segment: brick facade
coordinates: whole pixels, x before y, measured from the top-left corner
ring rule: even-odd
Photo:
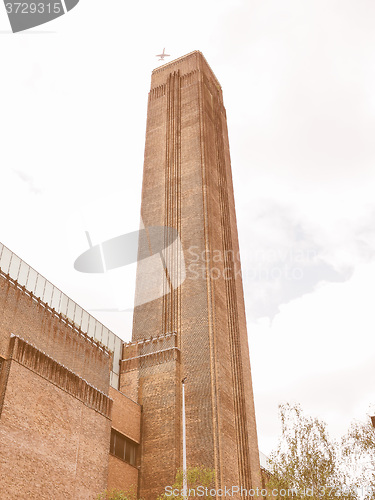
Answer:
[[[202,465],[216,470],[216,489],[238,485],[248,489],[261,487],[261,480],[236,221],[225,110],[220,84],[200,52],[194,52],[153,71],[149,97],[141,210],[145,237],[140,241],[132,343],[124,344],[101,324],[101,342],[95,339],[95,320],[65,296],[72,308],[55,311],[52,299],[43,303],[43,295],[36,296],[17,280],[21,274],[12,277],[0,268],[0,498],[93,499],[106,488],[137,489],[140,498],[153,500],[173,483],[176,470],[182,466],[181,379],[186,377],[187,466]],[[24,271],[29,268],[15,256],[16,267]],[[128,458],[124,450],[138,451],[138,458]],[[88,335],[84,325],[94,325],[94,334]],[[154,277],[155,266],[159,265],[162,275]],[[114,445],[123,442],[123,455]],[[7,249],[8,269],[13,258]],[[79,323],[73,321],[78,310]],[[156,257],[152,262],[145,257]]]
[[[177,346],[177,338],[175,334],[171,333],[135,343],[124,345],[120,379],[120,387],[122,391],[139,388],[139,400],[142,405],[142,441],[140,449],[140,497],[145,498],[156,498],[155,483],[155,476],[157,476],[158,488],[156,493],[162,493],[163,485],[173,484],[174,475],[179,466],[180,452],[181,415],[179,410],[181,405],[179,388],[175,381],[181,377],[180,366],[180,351]]]
[[[142,221],[145,227],[168,227],[178,231],[184,252],[184,259],[178,250],[169,248],[161,253],[166,272],[153,301],[141,301],[154,277],[142,259],[148,253],[152,255],[153,239],[149,237],[143,248],[140,244],[132,341],[142,347],[152,337],[151,348],[158,353],[157,339],[174,333],[176,355],[163,362],[155,362],[149,367],[140,351],[134,358],[134,344],[125,349],[122,366],[121,385],[123,392],[130,390],[133,398],[138,388],[139,400],[143,407],[144,443],[141,453],[141,482],[140,495],[150,500],[172,482],[176,469],[182,465],[181,438],[181,378],[186,376],[187,456],[189,466],[202,465],[216,469],[216,489],[226,485],[241,485],[249,489],[261,486],[261,481],[245,314],[226,118],[220,84],[200,52],[194,52],[153,71],[149,96],[141,209]],[[173,286],[173,279],[186,278],[181,286]],[[165,247],[171,244],[169,233],[165,230]],[[153,452],[148,449],[150,438]]]
[[[141,442],[140,429],[141,407],[122,393],[109,386],[112,357],[108,350],[75,327],[72,322],[58,314],[16,282],[0,272],[0,482],[1,486],[0,499],[19,498],[94,500],[98,494],[108,488],[128,489],[132,487],[138,488],[138,467],[130,465],[109,453],[112,427],[136,443]]]
[[[12,333],[24,339],[75,373],[101,391],[108,393],[109,387],[109,372],[111,364],[110,352],[74,326],[73,322],[57,313],[15,282],[0,273],[0,356],[7,357],[10,339]]]
[[[2,365],[2,390],[6,381],[6,389],[2,402],[0,422],[0,440],[1,446],[0,463],[0,482],[1,486],[0,499],[21,498],[89,500],[95,499],[98,493],[105,489],[107,483],[108,449],[111,422],[109,417],[111,408],[111,401],[104,394],[90,386],[80,378],[29,344],[16,337],[12,337],[7,361]]]
[[[139,445],[141,442],[141,429],[140,425],[141,419],[141,406],[122,393],[110,387],[109,395],[113,401],[112,414],[112,428],[119,432]],[[137,491],[139,482],[139,474],[138,463],[134,466],[126,463],[116,456],[110,455],[109,460],[108,482],[107,489],[118,489],[128,491],[132,490]]]

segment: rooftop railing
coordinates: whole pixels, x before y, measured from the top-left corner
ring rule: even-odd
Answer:
[[[0,243],[0,269],[4,273],[53,309],[67,318],[79,329],[93,339],[99,342],[113,352],[113,365],[110,377],[110,385],[118,390],[120,362],[122,354],[122,340],[50,282],[12,252],[4,245]]]

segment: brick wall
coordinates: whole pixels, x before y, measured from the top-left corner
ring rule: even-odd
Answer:
[[[138,373],[139,395],[139,402],[142,406],[142,440],[140,448],[140,497],[154,499],[164,492],[164,487],[173,484],[176,471],[180,464],[181,406],[180,394],[178,381],[181,377],[180,368],[180,352],[176,345],[176,335],[170,334],[128,345],[124,345],[124,359],[121,366],[120,391],[124,380],[126,390],[128,373],[134,374],[136,368]],[[139,357],[134,357],[135,353]]]
[[[112,427],[131,439],[137,443],[140,443],[141,439],[141,406],[121,392],[114,389],[115,388],[110,387],[109,396],[113,400],[112,415]]]
[[[110,355],[87,336],[72,326],[70,322],[53,312],[50,308],[45,306],[28,292],[19,287],[16,283],[0,274],[0,356],[7,357],[11,333],[18,335],[52,357],[58,362],[64,365],[94,386],[108,395],[109,388]]]
[[[112,416],[112,428],[139,444],[141,440],[141,406],[122,393],[110,387],[109,395],[113,401]],[[138,486],[138,466],[132,466],[115,456],[110,455],[108,469],[108,489],[118,489],[126,491],[133,489],[137,492]]]
[[[138,485],[138,469],[130,465],[115,456],[109,455],[108,476],[108,490],[116,489],[127,492],[136,492]]]
[[[6,500],[12,498],[27,499],[31,498],[46,499],[94,500],[99,492],[103,491],[107,485],[108,455],[111,423],[109,417],[94,408],[100,396],[99,392],[84,403],[81,399],[62,389],[57,380],[53,384],[48,378],[51,373],[61,368],[52,362],[48,368],[48,372],[41,375],[42,365],[38,365],[34,357],[32,366],[24,357],[19,359],[11,353],[11,358],[3,365],[3,370],[7,372],[7,383],[0,418],[0,481],[1,487],[0,498]],[[106,413],[111,410],[107,406]],[[103,405],[99,409],[103,411]]]
[[[0,498],[35,498],[46,499],[55,498],[91,500],[107,488],[112,401],[108,396],[111,355],[104,347],[93,341],[66,319],[38,300],[12,280],[0,273],[0,355],[3,360],[0,378],[0,481],[1,487]]]
[[[136,307],[134,314],[133,341],[139,341],[149,334],[163,335],[174,330],[181,355],[180,373],[170,370],[167,377],[164,364],[154,366],[151,378],[139,367],[139,393],[142,398],[144,429],[155,428],[161,430],[154,438],[154,447],[167,453],[169,434],[163,431],[164,417],[172,433],[179,437],[177,466],[182,466],[179,399],[175,398],[175,421],[170,421],[156,405],[152,380],[164,383],[167,402],[174,383],[174,394],[181,395],[181,376],[186,376],[187,457],[188,465],[202,465],[216,469],[216,488],[226,485],[241,485],[248,488],[260,487],[261,482],[244,303],[238,251],[238,241],[226,120],[221,87],[201,53],[194,52],[153,71],[148,109],[141,213],[144,226],[171,226],[179,232],[185,254],[186,278],[181,286],[168,292],[168,275],[163,282],[164,296]],[[147,439],[142,454],[143,463],[149,472],[148,484],[160,484],[167,476],[164,455],[158,460],[152,454],[146,455]],[[149,286],[150,277],[139,262],[137,273],[136,297],[142,297],[142,288]],[[179,255],[171,252],[164,255],[168,270],[178,269],[181,260]],[[157,491],[141,487],[141,494],[148,500]],[[217,261],[201,258],[215,252],[220,256]]]

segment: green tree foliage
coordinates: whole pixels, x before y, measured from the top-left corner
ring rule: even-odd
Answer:
[[[346,459],[347,468],[354,479],[355,486],[360,493],[364,500],[375,500],[375,430],[370,420],[366,423],[360,422],[353,422],[346,436],[343,437],[342,442],[343,457]]]
[[[211,469],[200,466],[198,467],[190,467],[187,471],[187,481],[188,489],[197,491],[197,487],[207,488],[207,496],[205,490],[204,498],[207,500],[214,500],[214,497],[210,497],[209,490],[215,487],[215,471]],[[183,489],[183,471],[179,470],[176,475],[175,481],[172,487],[172,491],[176,490],[181,493]],[[182,494],[169,496],[165,493],[163,495],[159,496],[157,500],[174,500],[183,500]],[[195,498],[191,490],[192,495],[188,498]],[[196,498],[198,495],[196,492]]]
[[[272,497],[278,500],[292,497],[296,500],[308,499],[330,500],[342,498],[348,500],[353,500],[357,498],[357,491],[352,489],[353,484],[349,480],[343,469],[340,450],[336,443],[331,441],[328,435],[325,423],[316,418],[306,416],[299,405],[284,404],[279,406],[281,420],[282,432],[277,451],[271,455],[270,462],[273,472],[272,476],[267,485],[268,492],[272,491],[277,493]]]

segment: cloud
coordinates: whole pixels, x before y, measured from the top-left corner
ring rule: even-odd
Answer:
[[[277,415],[277,410],[280,403],[300,403],[303,409],[310,415],[318,416],[328,424],[328,430],[334,439],[338,439],[346,433],[352,420],[356,419],[365,420],[370,404],[375,400],[373,359],[366,362],[355,365],[349,369],[337,371],[328,375],[316,373],[307,377],[300,373],[295,382],[287,385],[283,388],[272,389],[259,392],[256,396],[258,415],[258,427],[263,449],[268,453],[276,447],[276,436],[280,434],[280,425]]]
[[[351,280],[340,283],[328,283],[317,287],[315,293],[308,294],[280,306],[280,312],[271,324],[265,320],[249,322],[250,350],[257,417],[261,448],[268,453],[275,445],[278,432],[277,408],[278,402],[299,401],[307,412],[318,415],[328,422],[329,430],[335,437],[344,433],[353,418],[364,418],[369,404],[375,400],[374,385],[375,375],[373,359],[375,340],[373,333],[373,303],[375,276],[375,262],[357,263]]]
[[[28,188],[32,193],[37,195],[42,193],[41,189],[35,185],[35,181],[33,177],[20,170],[14,169],[13,171],[17,174],[20,179],[26,184]]]
[[[315,290],[321,283],[342,282],[350,279],[354,270],[354,256],[350,255],[345,259],[335,259],[335,252],[342,252],[342,248],[335,248],[335,244],[330,241],[323,242],[319,234],[315,235],[308,220],[304,220],[293,208],[271,201],[262,201],[256,206],[249,207],[249,213],[253,214],[247,224],[248,229],[244,238],[244,247],[249,249],[242,254],[242,264],[244,284],[246,292],[247,310],[252,318],[268,317],[272,320],[280,310],[280,306]],[[357,234],[350,234],[355,240],[356,254],[374,255],[368,250],[364,250],[365,245],[370,248],[375,231],[370,225],[363,225]],[[367,236],[360,239],[359,234]],[[349,240],[349,247],[353,246]]]

